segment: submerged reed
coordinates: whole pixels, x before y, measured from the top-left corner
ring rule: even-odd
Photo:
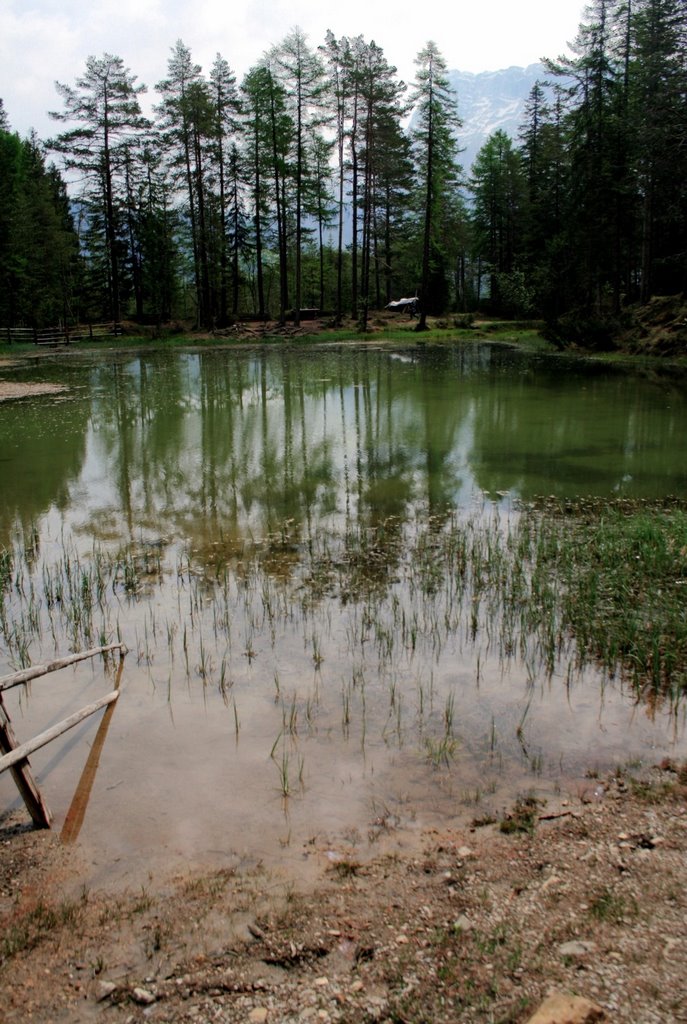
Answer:
[[[527,752],[525,737],[532,687],[557,676],[568,689],[586,666],[631,684],[638,700],[676,712],[687,692],[687,506],[679,502],[580,501],[573,503],[546,500],[502,520],[498,515],[420,514],[403,523],[397,517],[340,531],[312,528],[301,539],[293,522],[253,547],[244,541],[225,555],[218,549],[169,555],[134,544],[128,550],[79,552],[64,537],[56,557],[19,538],[11,548],[0,550],[0,654],[18,669],[60,650],[85,648],[100,638],[117,637],[136,650],[153,683],[155,671],[170,693],[181,682],[210,698],[214,691],[230,712],[237,741],[240,729],[237,700],[253,678],[266,678],[266,705],[277,710],[282,747],[272,752],[283,796],[292,793],[299,768],[292,744],[335,728],[361,745],[392,740],[439,766],[449,766],[464,747],[460,683],[446,679],[446,665],[460,656],[471,685],[479,691],[486,664],[515,664],[526,688],[525,708],[510,738],[538,773],[541,760]],[[491,757],[506,749],[508,737],[490,709],[484,728]],[[285,691],[299,635],[303,652],[295,683]]]

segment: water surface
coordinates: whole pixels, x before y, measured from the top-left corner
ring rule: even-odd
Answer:
[[[687,404],[682,381],[580,361],[527,356],[499,345],[393,351],[371,347],[326,350],[115,354],[50,360],[4,369],[6,378],[66,382],[68,394],[0,405],[3,452],[0,541],[23,567],[21,581],[8,589],[0,648],[0,672],[119,636],[130,648],[79,838],[96,882],[137,880],[161,864],[233,863],[245,857],[299,865],[346,848],[361,854],[394,830],[498,811],[519,792],[595,791],[587,770],[685,752],[684,719],[661,708],[645,708],[591,667],[570,674],[574,649],[563,652],[554,672],[543,672],[533,648],[504,652],[484,607],[475,620],[438,563],[413,574],[436,534],[458,522],[507,530],[521,504],[541,495],[657,498],[687,494]],[[21,740],[110,689],[114,668],[95,663],[47,677],[5,697]],[[44,793],[61,828],[99,726],[94,719],[31,758]],[[80,605],[99,571],[104,587],[86,610]],[[3,775],[0,790],[4,808],[16,801],[11,781]],[[58,579],[73,598],[49,599]]]

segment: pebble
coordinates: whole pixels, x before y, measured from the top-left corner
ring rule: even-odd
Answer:
[[[473,927],[473,922],[464,914],[458,917],[453,923],[453,927],[454,931],[461,931],[465,932],[471,930]]]
[[[528,1024],[559,1024],[564,1021],[568,1024],[590,1024],[607,1020],[606,1015],[601,1007],[581,997],[570,996],[564,993],[553,993],[541,1005],[534,1015],[529,1019]]]
[[[101,980],[96,985],[95,997],[97,1002],[101,1002],[110,996],[115,991],[117,986],[113,982]]]
[[[267,1008],[263,1007],[255,1007],[249,1012],[248,1020],[253,1024],[265,1024],[268,1014]]]
[[[137,987],[132,990],[132,1000],[140,1005],[151,1005],[156,1002],[156,996],[148,990],[141,987]]]
[[[573,940],[559,945],[558,950],[561,956],[568,957],[579,957],[584,956],[596,950],[596,945],[594,942]]]

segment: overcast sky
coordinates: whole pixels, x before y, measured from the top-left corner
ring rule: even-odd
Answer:
[[[414,74],[414,57],[429,39],[435,40],[451,69],[475,72],[522,66],[566,52],[581,20],[584,4],[581,0],[423,0],[412,4],[399,0],[343,0],[332,4],[316,0],[135,0],[0,0],[0,93],[12,128],[24,135],[33,127],[44,138],[59,128],[47,115],[47,111],[61,108],[54,80],[70,84],[82,73],[87,56],[107,52],[120,56],[139,82],[144,82],[155,100],[154,85],[165,76],[170,49],[178,38],[191,48],[194,59],[207,72],[219,51],[240,78],[263,54],[297,25],[305,32],[313,48],[321,43],[328,28],[338,36],[360,34],[382,47],[388,61],[398,68],[400,76],[410,82]]]

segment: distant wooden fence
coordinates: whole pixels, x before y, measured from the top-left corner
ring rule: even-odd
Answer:
[[[61,327],[41,328],[1,328],[0,335],[8,344],[21,344],[52,345],[66,344],[82,340],[93,340],[101,338],[117,336],[124,333],[120,323],[111,321],[97,324],[81,324]]]

